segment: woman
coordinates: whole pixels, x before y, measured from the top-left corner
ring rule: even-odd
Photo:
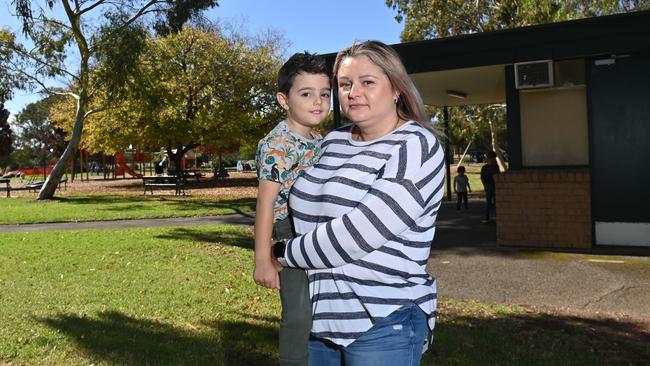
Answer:
[[[320,162],[297,180],[291,192],[290,203],[297,237],[287,242],[277,242],[273,253],[283,265],[308,269],[313,308],[313,325],[309,351],[310,365],[418,365],[436,315],[436,281],[425,272],[435,228],[435,218],[443,195],[444,167],[443,151],[433,133],[421,99],[394,49],[376,41],[368,41],[342,50],[337,56],[334,67],[334,83],[343,112],[353,122],[330,133],[323,142]]]

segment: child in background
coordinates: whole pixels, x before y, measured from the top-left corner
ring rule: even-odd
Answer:
[[[496,158],[496,153],[493,151],[487,151],[486,156],[487,160],[486,164],[482,166],[480,174],[481,180],[484,187],[486,203],[485,219],[481,222],[486,223],[490,223],[490,214],[495,205],[495,197],[496,193],[495,186],[494,175],[499,173],[500,171]]]
[[[471,189],[468,178],[465,174],[466,170],[464,166],[459,166],[457,169],[458,176],[457,174],[454,178],[454,190],[457,195],[457,210],[460,210],[461,206],[461,202],[464,202],[465,209],[468,210],[468,191],[471,192]]]
[[[308,343],[311,329],[312,309],[308,286],[308,279],[305,270],[285,267],[278,275],[279,265],[272,258],[272,243],[278,240],[291,239],[294,235],[287,205],[290,188],[302,173],[317,162],[321,136],[312,129],[319,125],[329,113],[331,91],[329,74],[323,58],[306,52],[294,54],[281,68],[278,75],[277,101],[286,112],[286,119],[280,123],[259,142],[256,160],[257,172],[259,181],[255,225],[255,258],[254,281],[261,286],[280,289],[282,308],[279,342],[280,365],[308,365]]]

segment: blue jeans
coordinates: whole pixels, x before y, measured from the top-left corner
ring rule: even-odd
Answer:
[[[315,366],[364,366],[368,365],[379,366],[416,366],[420,364],[424,342],[429,333],[426,314],[414,303],[405,305],[377,323],[360,337],[346,347],[339,346],[329,341],[312,337],[309,346],[309,366]]]

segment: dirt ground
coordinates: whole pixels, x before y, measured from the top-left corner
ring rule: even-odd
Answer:
[[[190,196],[233,199],[247,197],[255,197],[257,192],[257,181],[255,173],[245,173],[231,172],[229,177],[221,180],[215,185],[210,174],[201,178],[200,183],[193,180],[188,180],[185,186],[185,193]],[[85,175],[82,181],[78,175],[73,182],[68,175],[67,188],[62,185],[54,196],[90,194],[127,195],[143,195],[143,181],[138,178],[112,179],[104,180],[103,176],[91,175],[87,181]],[[23,190],[11,190],[11,197],[31,196],[36,197],[38,192]],[[156,195],[174,195],[174,190],[156,191]],[[11,184],[15,189],[25,185],[17,180],[12,180]]]

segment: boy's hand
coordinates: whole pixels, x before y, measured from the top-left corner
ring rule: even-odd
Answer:
[[[254,272],[254,280],[258,285],[263,286],[269,288],[280,289],[279,270],[275,264],[272,260],[270,261],[265,261],[262,263],[257,263],[256,261]]]
[[[277,259],[273,258],[272,257],[272,262],[276,271],[279,273],[280,272],[284,269],[284,267]]]

